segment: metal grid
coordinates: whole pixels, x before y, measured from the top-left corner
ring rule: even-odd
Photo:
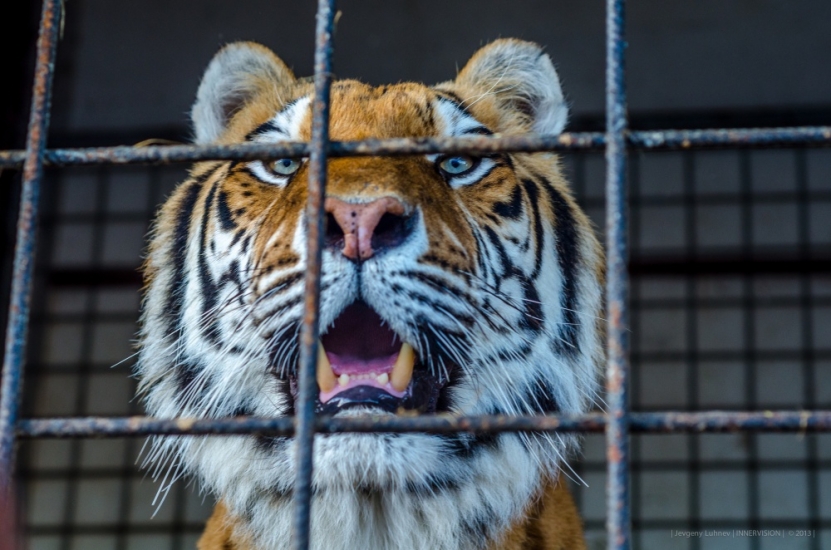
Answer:
[[[803,263],[786,257],[742,262],[729,258],[727,251],[740,258],[745,249],[762,253],[775,241],[789,249],[822,252],[831,240],[823,212],[831,206],[831,149],[780,149],[760,151],[693,151],[633,153],[629,164],[632,216],[631,293],[632,381],[631,404],[633,411],[768,408],[831,407],[831,344],[824,315],[831,307],[831,271],[820,257]],[[139,266],[144,233],[156,207],[185,176],[184,167],[91,166],[47,173],[41,205],[41,227],[23,415],[33,417],[136,414],[129,361],[109,369],[133,353],[129,346],[138,312]],[[631,442],[633,547],[666,550],[713,549],[711,544],[669,538],[670,531],[681,529],[796,529],[810,526],[827,539],[802,540],[801,550],[828,548],[831,522],[828,505],[831,444],[827,434],[716,434],[635,434]],[[153,503],[156,488],[135,464],[140,439],[28,439],[20,448],[18,474],[25,516],[23,529],[30,549],[192,549],[213,503],[184,482],[175,486],[156,515]],[[605,447],[602,433],[589,434],[581,462],[570,464],[590,486],[574,485],[590,548],[598,549],[605,539]],[[565,168],[579,203],[599,223],[605,218],[604,156],[601,152],[563,154]],[[774,233],[741,234],[740,228],[758,226],[770,208],[783,208],[787,214]],[[731,540],[737,550],[769,549],[770,540]],[[752,325],[763,336],[777,319],[775,342],[742,336]],[[736,326],[727,334],[718,319],[726,319]],[[124,134],[117,141],[135,142],[142,137]],[[96,344],[90,349],[78,345],[90,336]],[[750,197],[742,189],[743,178],[752,190]],[[730,226],[716,213],[737,221]],[[72,141],[91,142],[83,134]]]
[[[11,483],[15,437],[133,436],[146,434],[251,433],[293,434],[299,439],[294,532],[294,548],[308,548],[311,449],[314,432],[371,431],[503,431],[508,430],[603,431],[607,433],[607,526],[609,548],[631,548],[631,524],[629,500],[629,432],[831,431],[831,411],[695,412],[630,412],[627,403],[629,369],[627,239],[626,149],[650,150],[831,144],[831,127],[731,130],[628,132],[624,80],[624,0],[607,0],[607,134],[566,134],[553,138],[496,138],[368,141],[360,143],[329,143],[327,133],[332,44],[333,0],[321,0],[318,8],[312,141],[307,145],[150,148],[45,151],[45,145],[55,50],[62,4],[61,0],[46,0],[43,5],[27,151],[0,152],[0,167],[23,167],[23,184],[3,371],[0,437],[0,483],[6,489]],[[262,158],[306,155],[310,156],[309,235],[320,235],[326,156],[428,153],[432,152],[533,151],[595,150],[605,145],[607,173],[606,183],[608,276],[607,304],[609,308],[607,414],[590,414],[577,417],[459,418],[315,419],[311,405],[317,324],[320,241],[309,238],[306,314],[303,322],[300,402],[296,419],[176,420],[91,418],[18,420],[31,292],[39,189],[45,165],[188,162],[199,159]],[[754,328],[750,324],[747,337],[753,338]]]

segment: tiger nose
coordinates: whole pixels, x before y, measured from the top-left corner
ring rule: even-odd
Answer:
[[[398,199],[393,197],[385,197],[366,203],[354,203],[331,197],[326,199],[324,206],[327,213],[326,241],[327,245],[334,248],[342,246],[342,254],[353,261],[365,260],[373,256],[377,251],[398,246],[405,241],[411,232],[413,216],[408,213],[409,209]]]

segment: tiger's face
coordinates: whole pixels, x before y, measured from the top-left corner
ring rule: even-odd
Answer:
[[[329,160],[325,206],[326,224],[321,280],[317,413],[342,416],[370,414],[535,414],[584,412],[593,400],[601,354],[599,327],[601,254],[589,224],[565,188],[556,157],[547,153],[344,158]],[[288,416],[294,412],[306,265],[305,210],[308,160],[287,158],[269,161],[199,163],[163,207],[156,222],[145,269],[147,279],[138,373],[150,413],[164,417]],[[556,475],[572,442],[571,437],[540,435],[337,434],[316,436],[312,543],[322,548],[479,548],[498,537],[523,511],[548,476]],[[454,81],[431,87],[413,83],[374,87],[355,81],[337,81],[332,87],[330,135],[333,140],[561,132],[567,114],[553,65],[535,44],[503,39],[481,49]],[[311,131],[312,84],[296,79],[281,61],[260,45],[239,42],[222,49],[206,70],[193,111],[197,143],[308,141]],[[294,476],[292,439],[278,437],[159,438],[149,457],[197,474],[240,520],[241,535],[264,547],[281,547],[290,530],[290,497]],[[338,524],[330,534],[323,526]]]

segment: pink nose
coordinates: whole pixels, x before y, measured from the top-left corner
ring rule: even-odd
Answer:
[[[402,202],[392,197],[385,197],[366,203],[351,203],[335,198],[327,198],[325,202],[325,210],[330,216],[326,232],[329,245],[339,245],[342,239],[342,254],[351,260],[364,260],[370,258],[379,249],[397,246],[405,240],[409,232],[409,223],[410,217],[406,216],[407,210]]]

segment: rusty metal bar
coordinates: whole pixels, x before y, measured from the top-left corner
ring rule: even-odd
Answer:
[[[628,125],[625,80],[625,42],[624,38],[625,0],[607,0],[606,7],[606,121],[606,162],[607,166],[606,185],[607,284],[606,292],[607,312],[607,337],[606,402],[609,409],[606,427],[607,457],[607,542],[609,550],[628,550],[631,546],[631,520],[629,496],[629,426],[628,393],[629,356],[628,319],[628,223],[626,173],[626,157],[627,151],[626,134]]]
[[[17,436],[23,438],[140,437],[150,435],[220,435],[257,434],[281,436],[292,436],[296,428],[292,418],[271,418],[239,417],[220,419],[160,419],[148,417],[92,417],[88,418],[58,418],[21,420],[18,424]],[[462,417],[443,415],[414,417],[374,416],[344,418],[318,417],[315,421],[315,431],[321,433],[376,432],[399,433],[417,432],[434,433],[452,433],[461,431],[474,433],[531,431],[548,432],[603,432],[607,425],[607,416],[603,413],[589,413],[582,415],[537,416],[482,416]],[[699,412],[680,412],[674,411],[629,413],[629,425],[632,432],[645,433],[714,432],[718,433],[742,431],[815,433],[820,432],[831,432],[831,410],[801,411],[766,411],[747,412],[715,411]]]
[[[388,156],[435,153],[466,153],[566,151],[602,151],[606,145],[606,135],[602,133],[586,132],[582,133],[565,133],[558,136],[490,136],[447,138],[400,138],[330,143],[328,157],[384,155]],[[44,161],[47,166],[69,166],[99,164],[149,164],[188,163],[204,160],[250,160],[254,159],[309,156],[310,147],[308,143],[288,142],[277,142],[273,144],[199,145],[151,146],[138,148],[127,146],[92,148],[54,149],[45,151]],[[627,148],[637,150],[682,150],[736,148],[768,148],[802,146],[831,146],[831,126],[811,127],[734,129],[630,131],[625,133]],[[0,168],[13,168],[21,166],[25,159],[25,150],[0,151]]]
[[[12,285],[10,299],[0,393],[0,492],[10,488],[14,466],[15,434],[22,390],[22,374],[25,357],[36,243],[36,230],[40,185],[43,173],[43,158],[49,121],[53,73],[62,4],[62,0],[44,0],[37,45],[37,54],[25,159],[23,166],[23,178],[17,227]]]
[[[314,406],[317,388],[316,375],[321,266],[324,231],[324,207],[329,139],[330,90],[332,75],[332,39],[334,23],[334,0],[319,0],[316,18],[316,39],[314,75],[315,92],[312,109],[312,127],[309,148],[309,168],[308,197],[305,211],[307,247],[304,312],[300,338],[301,351],[298,378],[298,394],[295,410],[296,434],[295,479],[293,499],[294,511],[292,533],[292,549],[297,550],[308,550],[310,542],[310,518],[312,489],[314,431],[316,426]]]

